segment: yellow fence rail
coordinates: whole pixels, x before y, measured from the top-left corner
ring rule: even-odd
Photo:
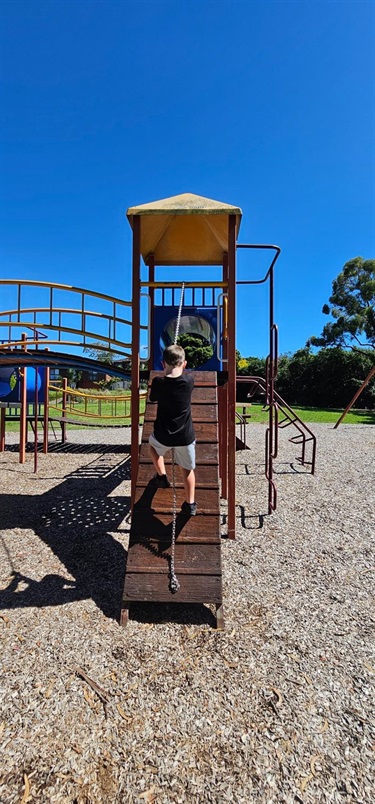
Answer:
[[[52,394],[53,401],[49,400],[49,408],[58,412],[61,417],[67,417],[87,419],[115,420],[122,419],[131,420],[131,399],[130,394],[123,395],[88,394],[68,386],[64,391],[60,385],[50,383],[48,387],[49,395]],[[140,391],[140,404],[142,407],[142,400],[145,400],[147,396],[147,391]]]

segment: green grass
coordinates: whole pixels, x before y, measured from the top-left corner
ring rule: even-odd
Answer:
[[[75,403],[73,407],[68,406],[66,418],[74,421],[81,422],[83,426],[90,424],[100,426],[130,426],[130,395],[129,397],[126,406],[122,403],[117,403],[117,418],[113,417],[114,410],[110,401],[100,400],[100,404],[101,416],[106,418],[97,418],[98,408],[98,402],[93,402],[87,403],[86,408],[84,402]],[[6,417],[6,432],[17,432],[19,429],[19,421],[11,421]],[[58,411],[53,406],[55,400],[50,400],[50,418],[60,418],[61,414],[61,405]],[[143,415],[145,408],[145,399],[141,397],[140,404],[140,414]],[[77,425],[71,425],[67,424],[67,429],[76,429]],[[40,415],[43,415],[43,406],[40,406]],[[42,424],[40,421],[37,426],[42,429]],[[121,415],[125,413],[128,414],[125,418]],[[87,415],[81,415],[86,411]]]
[[[335,424],[338,420],[344,409],[333,409],[327,410],[305,406],[303,407],[293,407],[294,412],[304,423],[322,423]],[[375,425],[375,411],[361,410],[353,410],[348,413],[343,421],[343,424],[371,424]],[[254,403],[250,406],[246,406],[246,412],[252,417],[247,421],[250,422],[268,423],[268,411],[264,411],[261,403]],[[243,405],[236,405],[237,412],[242,413]]]
[[[73,410],[68,410],[67,418],[87,424],[106,426],[117,425],[130,426],[130,418],[111,418],[112,408],[111,403],[102,401],[101,406],[102,414],[106,414],[110,418],[102,419],[79,416],[79,410],[84,411],[84,405],[76,404]],[[294,412],[307,424],[316,422],[320,423],[335,424],[343,411],[339,409],[324,410],[305,406],[292,408]],[[375,425],[375,411],[359,410],[349,411],[345,418],[343,424],[369,424]],[[263,409],[262,403],[253,403],[246,406],[246,412],[251,415],[247,423],[268,423],[268,411]],[[16,433],[19,429],[19,422],[6,420],[6,431]],[[87,413],[97,413],[97,403],[87,405]],[[145,409],[145,400],[141,398],[140,407],[140,413],[143,414]],[[59,412],[51,408],[50,417],[59,417]],[[241,414],[243,410],[243,405],[237,405],[236,410]],[[67,425],[68,429],[75,429],[76,425]],[[119,404],[117,413],[122,410]],[[130,404],[127,409],[130,410]]]

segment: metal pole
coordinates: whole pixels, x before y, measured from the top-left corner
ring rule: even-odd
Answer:
[[[34,395],[34,473],[38,472],[37,471],[38,457],[38,395],[38,380],[39,376],[38,369],[38,365],[35,365],[35,372]]]
[[[6,403],[2,403],[1,405],[0,403],[0,452],[3,452],[5,449],[5,425],[6,407]]]
[[[228,381],[220,388],[219,401],[219,414],[221,425],[221,431],[219,449],[219,453],[221,460],[221,495],[223,499],[228,499]],[[228,253],[223,254],[223,282],[228,283]],[[224,359],[228,359],[228,331],[226,337],[223,341],[222,348],[222,354]],[[224,329],[224,309],[223,311],[223,331]]]
[[[67,388],[68,382],[66,377],[63,378],[62,405],[62,420],[61,424],[62,438],[62,443],[65,444],[67,439],[66,434],[67,428],[66,424],[67,410]]]
[[[25,463],[26,457],[27,426],[27,381],[27,372],[26,365],[20,369],[20,401],[21,405],[20,412],[20,433],[19,456],[19,461],[21,464]],[[26,343],[27,337],[26,333],[22,333],[21,338],[23,351],[26,351]]]
[[[50,369],[47,365],[44,370],[44,400],[43,423],[44,427],[43,432],[43,453],[46,454],[48,453],[48,437],[49,415],[49,393],[50,373]],[[48,348],[44,350],[49,352]]]
[[[370,371],[365,380],[355,394],[353,398],[344,411],[332,429],[336,429],[342,421],[349,411],[366,386],[374,375],[375,373],[375,365]]]
[[[34,396],[34,473],[37,473],[38,455],[38,390],[38,382],[39,376],[38,365],[36,362],[35,369]],[[34,329],[34,338],[36,342],[35,350],[37,351],[38,349],[39,332]]]

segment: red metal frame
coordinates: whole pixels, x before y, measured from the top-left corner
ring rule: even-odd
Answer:
[[[266,474],[269,486],[269,512],[275,509],[277,494],[273,476],[273,462],[277,455],[278,441],[278,408],[275,399],[274,384],[277,372],[277,327],[274,321],[274,267],[281,250],[278,246],[262,244],[236,244],[237,224],[236,215],[228,215],[228,253],[223,253],[222,274],[222,283],[226,288],[228,302],[228,334],[223,346],[223,356],[227,361],[227,381],[218,388],[219,426],[219,467],[222,497],[228,500],[228,538],[235,539],[236,493],[235,489],[236,427],[236,285],[262,284],[270,279],[269,302],[269,355],[267,359],[266,393],[269,410],[269,422],[266,434]],[[139,365],[140,357],[140,296],[142,287],[148,287],[151,301],[151,324],[153,320],[155,301],[155,287],[162,287],[162,303],[165,303],[165,291],[167,287],[172,287],[172,303],[174,299],[174,289],[180,285],[172,282],[160,283],[155,282],[155,262],[152,254],[147,258],[148,272],[148,282],[142,282],[140,270],[141,256],[140,250],[141,216],[133,216],[132,295],[131,420],[131,463],[132,469],[131,490],[132,506],[134,501],[139,458],[139,401],[140,379]],[[259,280],[236,280],[236,248],[275,250],[275,254],[265,276]],[[149,368],[152,368],[153,340],[153,325],[149,334],[150,351]]]
[[[277,457],[278,443],[278,411],[275,396],[274,383],[277,375],[278,357],[278,331],[274,319],[274,266],[280,254],[281,250],[278,246],[266,244],[237,244],[237,248],[244,249],[274,250],[275,254],[265,276],[259,280],[239,280],[236,285],[245,285],[264,284],[269,278],[269,353],[266,363],[266,402],[269,408],[269,419],[265,442],[265,457],[266,475],[268,482],[268,510],[270,514],[275,509],[277,501],[277,492],[273,476],[273,461]]]

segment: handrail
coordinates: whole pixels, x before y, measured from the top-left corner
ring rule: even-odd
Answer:
[[[311,474],[315,474],[316,452],[316,436],[281,396],[274,390],[274,396],[278,411],[285,417],[277,420],[277,427],[284,430],[287,426],[292,425],[298,430],[298,434],[289,439],[290,443],[301,444],[302,448],[302,452],[301,457],[296,458],[303,466],[311,466]],[[236,382],[251,384],[252,387],[248,394],[249,398],[253,397],[258,390],[265,394],[267,393],[267,386],[266,382],[261,376],[238,376]],[[306,461],[306,443],[312,441],[312,452],[311,461]],[[266,408],[269,404],[266,400]]]
[[[59,283],[41,281],[12,279],[0,279],[0,285],[7,285],[30,286],[59,289],[59,290],[70,291],[102,299],[120,304],[124,306],[132,307],[132,302],[123,301],[122,299],[75,286],[67,285]]]
[[[131,395],[86,394],[69,386],[62,388],[51,383],[48,386],[48,390],[55,393],[55,398],[56,404],[49,402],[49,408],[59,411],[72,412],[78,417],[93,419],[127,419],[131,418],[131,412],[130,408],[131,402]],[[101,405],[102,403],[111,405],[112,410],[112,414],[105,414],[101,413]],[[74,398],[80,398],[84,404],[85,410],[77,410],[74,403]],[[87,410],[88,403],[97,401],[98,414]],[[117,402],[124,403],[124,414],[117,414]],[[138,398],[142,399],[147,397],[147,390],[141,390]],[[61,398],[61,405],[57,405],[57,398],[58,394]],[[129,406],[129,412],[126,411],[127,403]]]
[[[52,336],[46,334],[42,345],[63,344],[84,348],[98,342],[104,342],[104,346],[100,347],[112,352],[129,356],[125,350],[131,348],[131,320],[122,314],[122,308],[132,308],[132,303],[110,295],[99,293],[82,288],[58,283],[27,280],[14,280],[0,279],[0,291],[7,287],[17,287],[17,297],[10,309],[0,311],[0,327],[7,327],[8,333],[7,342],[2,344],[1,349],[17,348],[23,344],[18,334],[20,328],[40,329],[50,331]],[[30,300],[26,297],[24,307],[22,303],[23,290],[26,295],[29,288],[39,288],[42,294],[49,290],[48,298],[42,298],[37,306],[30,307]],[[71,307],[66,305],[66,301],[55,297],[57,293],[72,293],[80,297],[80,302],[74,301]],[[101,311],[92,308],[91,301],[98,299],[112,306]],[[27,338],[28,347],[37,347],[37,339]],[[75,340],[62,337],[65,333],[80,337]],[[148,325],[141,324],[141,330],[149,330]],[[103,326],[96,326],[96,322],[100,322]],[[118,330],[125,327],[125,331]]]

